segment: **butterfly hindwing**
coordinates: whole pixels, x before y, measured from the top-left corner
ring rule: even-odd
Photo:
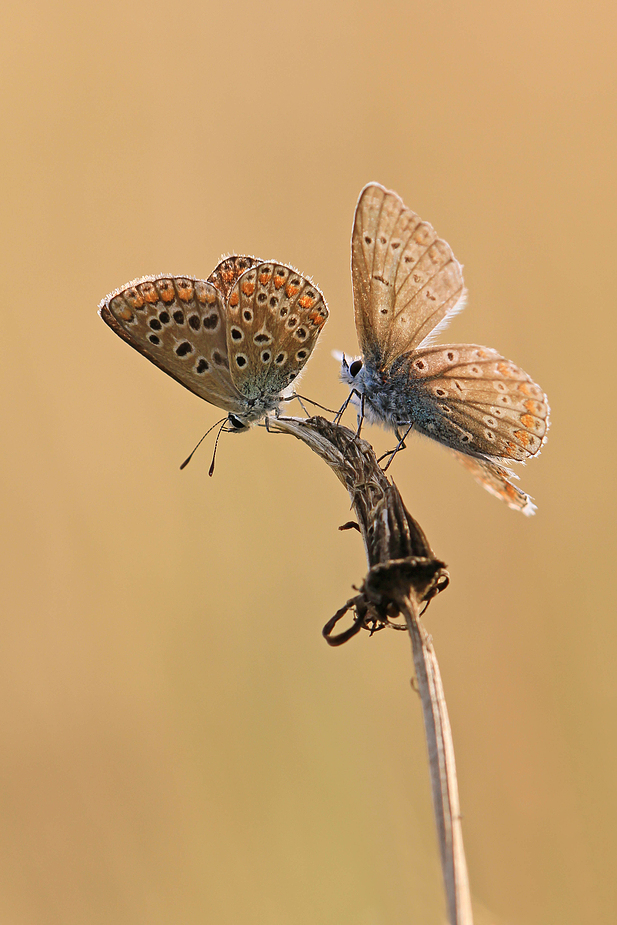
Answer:
[[[290,267],[270,261],[261,263],[243,273],[230,290],[227,304],[228,320],[227,343],[231,374],[235,385],[246,398],[280,393],[296,378],[309,358],[328,315],[328,310],[320,290],[309,280]]]
[[[522,462],[539,453],[547,434],[549,409],[546,396],[524,371],[489,348],[472,345],[441,345],[421,349],[404,357],[394,373],[392,385],[401,396],[401,407],[405,407],[418,430],[452,448],[470,454]]]
[[[508,469],[500,466],[492,461],[478,459],[453,450],[454,455],[480,485],[496,497],[505,502],[511,509],[519,511],[527,516],[533,515],[537,508],[529,496],[509,480],[516,476]]]
[[[227,355],[225,310],[221,293],[209,282],[193,278],[160,275],[139,278],[111,293],[100,303],[99,312],[104,321],[123,339],[165,372],[201,398],[227,411],[240,410],[242,398],[231,381]]]
[[[446,242],[438,238],[432,226],[406,207],[398,195],[372,182],[361,191],[356,209],[352,237],[352,276],[356,325],[361,348],[366,361],[379,369],[387,369],[395,358],[414,349],[439,325],[443,325],[456,309],[461,308],[464,292],[462,269]]]
[[[208,278],[208,282],[215,286],[222,294],[226,303],[231,289],[237,280],[246,270],[264,262],[261,259],[247,255],[232,255],[228,257],[222,258]]]

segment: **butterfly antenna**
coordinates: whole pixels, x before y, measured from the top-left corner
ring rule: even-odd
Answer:
[[[212,459],[212,461],[209,470],[209,476],[212,477],[214,473],[216,455],[219,439],[227,421],[226,417],[221,424],[221,426],[216,436]]]
[[[189,455],[181,465],[180,470],[184,469],[188,464],[196,451],[203,441],[215,427],[222,423],[224,424],[227,420],[227,418],[223,418],[210,427],[206,433],[202,437]],[[217,439],[218,442],[218,436]]]

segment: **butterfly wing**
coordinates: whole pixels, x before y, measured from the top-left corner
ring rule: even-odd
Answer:
[[[300,373],[315,346],[319,334],[328,316],[328,310],[322,294],[314,284],[291,267],[272,262],[265,262],[246,271],[232,287],[227,304],[228,325],[227,342],[231,374],[236,388],[247,398],[277,394],[284,390]]]
[[[511,509],[519,511],[527,516],[535,514],[537,508],[529,496],[509,480],[515,476],[509,469],[502,467],[491,461],[483,460],[466,455],[457,451],[452,451],[454,455],[462,465],[466,468],[479,484],[492,494],[506,503]]]
[[[227,300],[231,289],[237,280],[246,270],[264,262],[260,259],[252,256],[244,255],[233,255],[224,258],[219,262],[208,278],[208,282],[215,286],[222,293],[225,303]]]
[[[366,363],[379,370],[388,368],[395,358],[415,348],[440,325],[444,326],[455,311],[460,310],[464,293],[462,269],[446,242],[438,238],[432,226],[406,207],[398,195],[374,182],[362,189],[356,209],[352,235],[352,273],[355,319],[360,344]]]
[[[405,411],[418,430],[451,448],[470,455],[522,462],[540,452],[548,430],[549,408],[546,396],[524,371],[489,348],[472,345],[439,345],[415,351],[403,358],[393,371],[391,382],[401,410]]]
[[[161,369],[199,397],[227,411],[240,411],[243,407],[243,398],[234,386],[229,373],[225,326],[225,310],[221,293],[209,282],[189,277],[151,276],[135,280],[108,295],[99,305],[99,315],[123,339]]]

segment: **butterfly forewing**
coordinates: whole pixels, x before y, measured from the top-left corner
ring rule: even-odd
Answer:
[[[419,429],[453,449],[459,449],[469,454],[478,454],[521,462],[539,453],[547,434],[549,409],[546,396],[524,371],[491,349],[474,345],[444,345],[418,350],[404,358],[395,377],[408,379],[404,390],[411,419],[416,421]]]
[[[432,226],[406,207],[398,195],[373,182],[362,190],[356,209],[352,238],[352,275],[356,324],[361,348],[366,359],[379,369],[388,368],[395,358],[415,348],[439,325],[444,323],[460,305],[464,293],[462,269],[446,242],[438,238]]]
[[[317,287],[290,267],[272,262],[264,262],[245,272],[232,287],[227,303],[228,321],[227,342],[231,375],[238,390],[248,398],[281,392],[295,379],[309,358],[328,315],[328,311],[323,296]]]
[[[99,312],[104,321],[121,337],[165,372],[200,397],[228,411],[237,410],[242,399],[231,380],[227,355],[225,313],[222,295],[211,283],[190,277],[148,276],[134,281],[108,295],[99,305]]]

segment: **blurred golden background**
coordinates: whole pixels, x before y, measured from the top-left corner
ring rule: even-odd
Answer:
[[[0,922],[10,925],[127,925],[169,923],[376,925],[445,921],[419,702],[411,691],[410,645],[400,633],[363,634],[339,650],[328,649],[319,632],[366,571],[359,537],[336,531],[349,517],[348,497],[327,468],[299,442],[260,431],[221,440],[215,479],[207,478],[211,444],[203,446],[185,472],[177,467],[218,414],[121,342],[95,314],[103,295],[138,275],[163,272],[207,277],[223,252],[249,253],[290,263],[314,277],[332,313],[303,381],[303,392],[333,407],[345,397],[331,350],[356,351],[349,268],[349,237],[357,193],[371,179],[395,190],[448,241],[465,267],[469,304],[441,340],[492,345],[527,370],[548,392],[553,430],[541,458],[521,471],[521,484],[538,502],[538,516],[526,520],[488,495],[440,447],[416,439],[390,470],[453,580],[426,615],[442,669],[456,744],[467,854],[478,924],[615,922],[616,812],[615,426],[608,399],[614,378],[616,89],[614,4],[354,2],[297,4],[112,1],[104,5],[10,0],[3,5],[2,452],[3,575],[0,662]],[[392,443],[386,433],[366,430],[381,451]]]

